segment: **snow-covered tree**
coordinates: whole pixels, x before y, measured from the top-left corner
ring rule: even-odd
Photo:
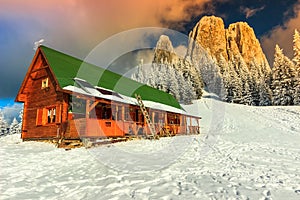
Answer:
[[[300,77],[300,36],[298,31],[296,29],[295,31],[293,40],[293,44],[294,56],[293,60],[295,64],[295,69],[298,77]]]
[[[268,85],[268,83],[263,79],[261,79],[258,83],[258,91],[259,101],[257,105],[262,106],[268,106],[272,104],[271,98],[272,96],[272,92]]]
[[[21,134],[22,130],[23,116],[23,110],[22,108],[19,114],[19,117],[20,121],[19,119],[18,129],[17,129],[19,134],[20,132]]]
[[[251,82],[251,78],[250,73],[246,64],[244,60],[240,54],[237,55],[236,54],[233,60],[234,68],[240,81],[240,83],[238,83],[242,86],[238,88],[239,92],[242,94],[240,98],[240,102],[238,103],[249,105],[254,105],[253,97],[255,94],[255,92],[256,88],[254,88],[254,84]]]
[[[293,101],[294,105],[300,105],[300,84],[298,84],[294,89],[294,97]]]
[[[9,130],[9,126],[6,120],[5,119],[3,114],[1,110],[0,111],[0,135],[4,135],[7,134]]]
[[[222,54],[221,53],[219,57],[220,57],[218,64],[220,73],[221,73],[222,76],[225,70],[226,68],[227,70],[228,64],[228,63]]]
[[[243,96],[242,97],[242,103],[246,105],[254,105],[254,104],[251,91],[250,87],[248,83],[249,82],[245,82],[243,88],[244,88],[242,92]]]
[[[209,92],[214,93],[220,96],[221,96],[222,90],[222,75],[220,75],[224,72],[221,70],[225,67],[220,67],[216,59],[211,56],[207,54],[204,54],[198,63],[199,67],[198,67],[202,77],[205,90],[207,90]],[[226,65],[226,61],[224,58],[224,66]],[[223,62],[221,65],[223,66]]]
[[[187,60],[185,59],[184,58],[182,69],[181,69],[183,74],[185,78],[189,77],[193,87],[196,94],[196,98],[199,99],[200,99],[202,95],[203,83],[201,71],[199,71],[194,63],[193,64]]]
[[[190,71],[190,66],[185,66],[189,64],[184,64],[184,60],[180,60],[176,63],[171,64],[167,63],[153,63],[149,66],[145,68],[144,66],[138,66],[136,72],[132,75],[132,79],[169,93],[173,95],[179,102],[187,104],[191,103],[192,100],[197,98],[196,91],[193,81],[191,80],[193,77]],[[142,73],[142,76],[138,75],[138,73]],[[195,77],[194,80],[195,82]],[[203,88],[198,88],[201,89]]]
[[[248,82],[252,99],[252,105],[259,105],[260,99],[259,89],[260,85],[260,81],[262,78],[260,74],[261,74],[258,67],[257,68],[257,63],[255,59],[253,59],[250,63],[249,78]]]
[[[239,76],[234,68],[235,68],[235,66],[233,62],[229,62],[227,67],[224,72],[222,78],[223,79],[224,93],[222,97],[223,100],[227,102],[235,103],[239,103],[241,102],[242,92],[242,82]]]
[[[294,58],[293,59],[295,66],[295,72],[294,89],[294,99],[293,103],[296,105],[300,105],[300,36],[298,31],[296,29],[295,31],[293,41]]]
[[[294,65],[289,58],[284,55],[282,51],[278,45],[276,45],[275,49],[274,62],[272,72],[272,80],[271,87],[273,91],[273,98],[272,100],[274,105],[293,105],[294,83],[295,73],[294,69]]]
[[[178,73],[177,72],[173,67],[169,67],[168,69],[169,73],[169,77],[170,77],[168,85],[169,93],[171,93],[175,98],[179,100],[180,98],[179,84],[180,84],[178,79],[181,75]]]
[[[19,123],[15,117],[10,125],[9,132],[10,134],[14,134],[19,133]]]

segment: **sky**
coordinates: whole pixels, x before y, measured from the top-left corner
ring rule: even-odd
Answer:
[[[82,59],[98,44],[116,34],[136,28],[149,27],[156,27],[173,29],[187,35],[203,15],[215,15],[223,18],[226,28],[231,23],[239,21],[247,22],[254,30],[268,59],[272,60],[275,44],[279,44],[288,57],[292,57],[292,40],[294,29],[300,30],[300,0],[219,0],[121,0],[45,0],[41,1],[35,0],[0,0],[0,97],[2,104],[6,98],[14,99],[26,73],[34,54],[34,42],[44,38],[45,45]]]

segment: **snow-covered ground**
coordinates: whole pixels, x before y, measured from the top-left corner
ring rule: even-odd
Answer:
[[[69,151],[55,148],[52,144],[33,142],[21,142],[18,135],[11,135],[0,138],[0,199],[300,199],[300,107],[253,107],[223,103],[206,96],[206,97],[185,108],[190,113],[200,112],[203,117],[201,124],[201,134],[192,136],[179,136],[152,141],[146,140],[136,140],[97,147],[89,149],[80,148]]]

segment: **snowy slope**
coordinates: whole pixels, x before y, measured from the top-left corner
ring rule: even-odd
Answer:
[[[89,149],[81,148],[68,151],[56,148],[51,144],[32,142],[21,142],[18,135],[12,135],[0,138],[0,199],[248,199],[300,199],[300,107],[253,107],[223,103],[206,93],[206,97],[192,105],[183,107],[192,114],[201,113],[202,117],[201,134],[193,136],[180,136],[169,138],[162,138],[156,141],[137,140],[98,147]]]

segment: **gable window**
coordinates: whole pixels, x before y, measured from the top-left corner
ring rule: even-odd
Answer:
[[[49,108],[47,111],[47,123],[55,123],[56,115],[56,109],[54,108]]]
[[[42,80],[42,84],[41,88],[44,89],[44,88],[48,88],[48,78],[46,78]]]

